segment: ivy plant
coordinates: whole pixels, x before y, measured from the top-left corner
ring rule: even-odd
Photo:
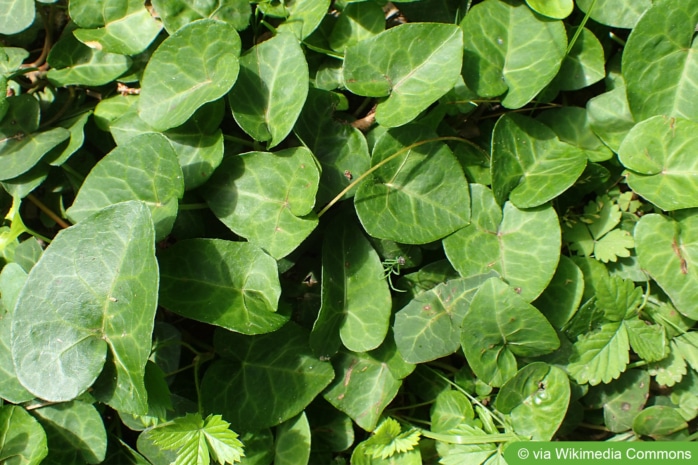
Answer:
[[[7,464],[272,464],[504,464],[503,453],[512,442],[559,440],[696,440],[698,420],[698,113],[698,0],[151,0],[0,0],[0,357],[0,462]]]

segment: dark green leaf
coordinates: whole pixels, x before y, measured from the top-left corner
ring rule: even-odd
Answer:
[[[602,384],[591,390],[585,398],[591,408],[603,408],[605,424],[610,431],[618,433],[631,429],[634,419],[643,408],[649,396],[650,380],[648,372],[644,370],[629,370],[621,375],[620,378],[608,384]]]
[[[688,425],[681,415],[678,409],[667,406],[654,405],[643,410],[635,417],[632,426],[634,432],[639,435],[651,437],[657,439],[674,433],[688,427]]]
[[[201,19],[210,18],[227,23],[240,31],[248,26],[251,14],[251,10],[249,0],[207,0],[194,3],[186,0],[153,0],[152,4],[162,20],[167,31],[171,34],[192,22]]]
[[[275,457],[274,465],[303,465],[308,463],[311,447],[311,430],[305,412],[283,423],[276,428]]]
[[[23,407],[13,405],[0,406],[0,462],[6,465],[39,465],[48,453],[46,435],[43,429],[39,424]]]

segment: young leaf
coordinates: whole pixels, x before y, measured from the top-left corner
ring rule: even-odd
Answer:
[[[625,325],[621,322],[604,322],[597,330],[582,335],[574,345],[574,350],[567,368],[571,376],[580,384],[588,383],[593,386],[602,382],[607,383],[614,379],[618,378],[625,369],[629,361],[629,344],[627,331]]]
[[[610,321],[622,321],[628,314],[632,314],[642,301],[642,289],[634,286],[632,281],[615,276],[598,281],[596,288],[596,305],[598,309],[603,311],[604,318]]]
[[[244,455],[243,445],[238,439],[238,435],[229,428],[230,424],[223,420],[220,415],[210,415],[204,420],[200,414],[189,414],[158,426],[149,431],[149,435],[154,444],[164,449],[177,451],[177,459],[173,465],[208,465],[211,459],[221,465],[239,462]]]
[[[459,391],[453,390],[447,390],[440,393],[436,398],[430,412],[431,424],[431,432],[444,433],[450,432],[463,423],[471,423],[474,419],[474,411],[471,403],[465,395]]]
[[[526,0],[526,3],[535,11],[547,17],[558,19],[564,19],[572,13],[574,6],[573,0]]]
[[[0,463],[28,465],[39,465],[48,454],[46,435],[42,427],[23,407],[15,405],[2,405],[0,409]]]
[[[395,455],[403,453],[414,449],[420,441],[420,432],[413,428],[403,431],[400,425],[395,419],[388,417],[373,431],[373,435],[364,443],[364,453],[372,456],[376,458],[386,459]]]

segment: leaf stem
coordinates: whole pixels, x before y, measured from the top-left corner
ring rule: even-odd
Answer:
[[[194,376],[195,388],[197,395],[198,412],[203,418],[203,405],[202,400],[200,383],[199,376],[199,372],[200,366],[213,358],[213,354],[209,353],[201,353],[196,355],[194,359]]]
[[[590,6],[580,24],[577,28],[573,36],[568,45],[565,55],[569,55],[573,47],[585,26],[595,5],[597,0],[593,0]]]
[[[223,134],[223,138],[226,140],[237,143],[241,144],[241,145],[255,149],[257,149],[257,145],[253,142],[237,137],[229,135]]]
[[[318,218],[325,214],[332,206],[342,199],[343,196],[370,175],[384,165],[388,163],[404,153],[422,145],[434,142],[445,141],[454,141],[466,143],[477,147],[477,145],[470,141],[461,137],[449,136],[444,136],[435,138],[423,140],[402,148],[386,158],[377,163],[358,177],[338,194],[317,214]]]
[[[209,208],[207,203],[194,203],[192,204],[180,204],[178,207],[179,211],[192,210],[201,210]]]
[[[27,198],[62,228],[65,229],[71,226],[61,218],[42,202],[32,194],[28,194]]]

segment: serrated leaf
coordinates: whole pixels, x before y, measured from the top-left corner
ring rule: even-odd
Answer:
[[[281,33],[255,46],[240,57],[240,70],[238,78],[228,95],[228,99],[235,119],[239,126],[255,140],[266,142],[269,149],[278,145],[291,131],[302,109],[308,93],[308,65],[297,38],[292,33]]]
[[[248,0],[207,0],[194,3],[186,0],[153,0],[152,3],[161,18],[168,33],[173,34],[178,30],[190,23],[200,19],[210,18],[229,24],[239,31],[243,30],[248,26],[252,10]]]
[[[233,242],[216,239],[193,239],[178,242],[158,256],[161,272],[160,295],[160,305],[183,316],[245,334],[259,334],[274,331],[286,323],[287,317],[276,313],[281,292],[276,261],[257,247],[249,243]],[[211,267],[211,263],[219,263],[217,267]]]
[[[642,303],[642,289],[635,286],[631,280],[624,279],[614,276],[599,281],[596,286],[596,305],[598,309],[603,311],[604,318],[610,321],[620,321],[624,319],[626,315],[631,314]]]
[[[593,386],[601,383],[608,383],[612,380],[618,378],[625,369],[629,361],[629,342],[626,328],[622,322],[604,322],[597,330],[581,335],[574,345],[574,350],[567,368],[571,376],[580,384],[588,383]]]
[[[139,104],[139,116],[156,130],[166,130],[180,125],[190,118],[199,107],[222,97],[230,90],[238,76],[241,41],[235,29],[228,24],[209,19],[204,19],[188,24],[163,41],[150,58],[143,74]]]
[[[648,362],[655,362],[664,359],[668,354],[669,348],[665,330],[661,325],[653,324],[637,318],[633,318],[624,320],[624,324],[627,330],[631,347],[642,359]]]
[[[0,462],[6,465],[39,465],[48,454],[46,434],[40,425],[23,407],[15,405],[2,405],[0,409]]]
[[[694,332],[688,332],[678,336],[673,339],[674,348],[678,349],[679,353],[684,359],[694,370],[698,371],[698,333]]]
[[[315,228],[318,222],[317,216],[313,211],[320,175],[317,163],[311,152],[303,147],[284,149],[276,153],[262,152],[251,152],[225,159],[202,190],[202,194],[213,212],[223,223],[236,233],[261,247],[274,258],[279,259],[291,253]]]
[[[507,108],[520,108],[529,102],[552,81],[560,68],[565,54],[567,43],[565,29],[561,21],[551,20],[538,16],[524,3],[504,2],[497,0],[487,0],[470,9],[461,24],[465,38],[465,54],[463,60],[463,77],[468,87],[475,91],[480,97],[496,97],[505,94],[501,104]]]
[[[653,363],[649,365],[649,374],[655,377],[655,381],[660,385],[670,387],[681,381],[687,371],[686,363],[676,345],[672,340],[670,346],[669,355],[658,362]]]
[[[101,380],[99,399],[124,412],[143,414],[147,411],[146,395],[143,379],[145,366],[150,352],[153,321],[157,305],[158,271],[154,253],[154,232],[149,211],[141,202],[130,201],[110,206],[57,235],[32,270],[20,295],[13,315],[12,336],[13,359],[19,380],[30,392],[43,399],[56,402],[72,400],[90,387],[102,371],[109,353],[107,372],[111,372],[112,378]]]
[[[395,419],[388,417],[374,430],[372,436],[364,442],[364,453],[384,460],[395,455],[413,450],[419,442],[421,436],[419,431],[413,428],[403,431],[400,425]]]
[[[424,110],[451,89],[456,82],[461,69],[463,40],[462,31],[454,25],[433,23],[410,23],[391,28],[370,39],[364,40],[346,49],[343,69],[345,86],[354,94],[372,97],[388,97],[376,105],[376,121],[387,127],[401,126],[413,120]]]
[[[619,257],[629,257],[631,248],[635,247],[635,242],[632,235],[627,231],[620,229],[614,229],[600,239],[594,242],[594,254],[595,258],[605,263],[617,261]]]

